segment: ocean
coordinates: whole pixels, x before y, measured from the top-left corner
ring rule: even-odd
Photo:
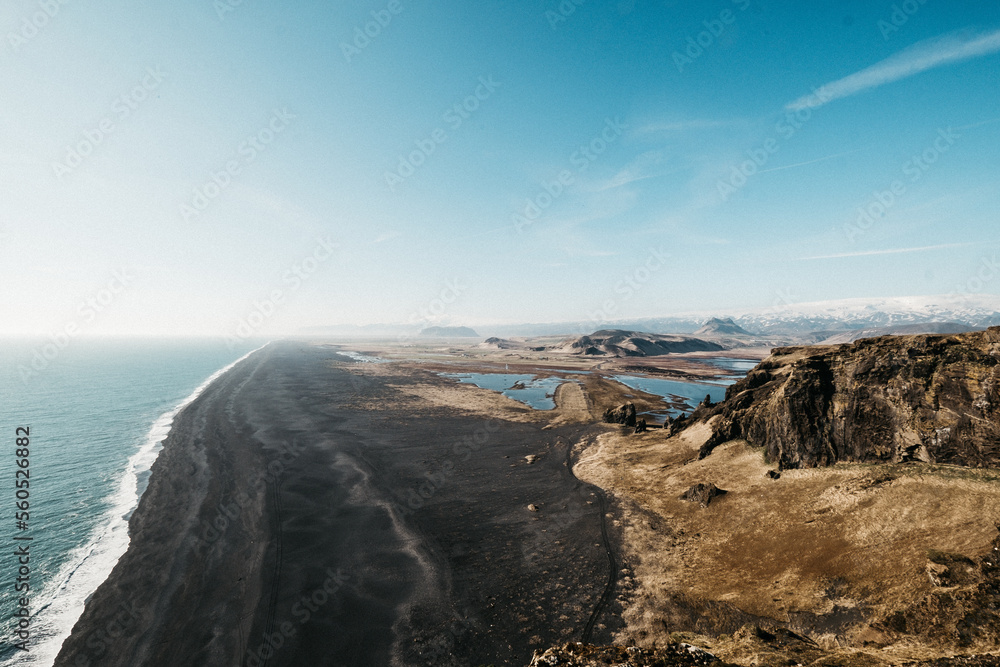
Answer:
[[[5,340],[0,351],[0,544],[0,665],[50,666],[92,592],[104,581],[128,546],[127,521],[148,481],[148,472],[177,411],[189,402],[217,375],[262,343],[249,341],[239,350],[217,340],[72,340],[63,348],[41,341]],[[27,652],[17,648],[21,592],[14,590],[17,584],[30,586]],[[18,503],[28,502],[26,525],[18,526],[16,515]],[[28,431],[27,461],[17,439]],[[14,483],[27,477],[28,489],[17,488]]]

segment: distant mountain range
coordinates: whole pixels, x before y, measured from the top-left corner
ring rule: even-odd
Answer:
[[[475,329],[489,337],[519,337],[561,335],[586,335],[598,329],[617,329],[665,334],[693,334],[706,326],[720,331],[716,335],[735,336],[746,335],[763,336],[804,335],[816,332],[824,332],[815,342],[848,331],[881,329],[906,325],[964,325],[971,330],[1000,325],[1000,296],[987,294],[883,298],[862,298],[784,305],[733,312],[690,312],[661,317],[594,322],[589,320],[517,324],[478,324]],[[304,334],[352,337],[407,337],[417,335],[419,328],[404,324],[375,324],[366,326],[344,325],[309,328]],[[731,327],[744,333],[725,333],[721,329]]]
[[[727,322],[755,336],[801,335],[821,331],[829,335],[846,331],[932,323],[947,323],[964,325],[973,330],[1000,325],[1000,296],[982,294],[887,298],[863,298],[793,304],[747,310],[733,313],[691,312],[662,317],[599,322],[583,321],[514,325],[479,326],[497,336],[526,336],[588,333],[596,328],[615,328],[660,333],[694,334],[704,326],[713,326],[712,321]]]
[[[975,330],[1000,324],[1000,296],[992,295],[956,296],[853,299],[789,305],[744,313],[735,319],[742,326],[761,333],[800,333],[828,329],[866,329],[935,322],[964,324]]]
[[[468,327],[456,326],[433,326],[421,330],[418,335],[420,337],[469,337],[476,338],[480,337],[476,331]]]
[[[951,334],[967,333],[975,329],[965,324],[950,322],[936,322],[934,323],[901,325],[868,329],[858,329],[832,335],[817,341],[821,344],[832,345],[836,344],[851,343],[864,338],[869,338],[887,335]]]

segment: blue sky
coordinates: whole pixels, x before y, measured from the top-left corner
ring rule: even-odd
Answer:
[[[1000,177],[1000,5],[934,0],[899,2],[739,2],[538,1],[286,3],[262,0],[108,1],[8,0],[0,9],[0,281],[0,333],[45,334],[56,332],[231,335],[240,330],[271,336],[325,324],[388,322],[468,324],[659,316],[678,312],[766,307],[776,302],[950,293],[997,252]]]

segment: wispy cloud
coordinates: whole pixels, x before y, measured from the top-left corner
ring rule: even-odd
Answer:
[[[390,231],[379,234],[374,240],[373,243],[376,244],[382,243],[402,236],[402,233],[397,231]]]
[[[655,171],[663,163],[663,153],[659,151],[650,151],[640,155],[622,169],[606,182],[598,186],[597,191],[602,191],[623,186],[635,182],[661,175]]]
[[[819,260],[843,258],[911,253],[942,249],[965,247],[976,245],[970,242],[964,243],[954,243],[929,246],[905,248],[863,251],[804,257],[798,258],[799,261]]]
[[[765,173],[784,170],[808,165],[832,159],[846,155],[857,153],[861,151],[861,149],[853,149],[855,150],[845,151],[807,161],[765,169],[758,172],[759,173]]]
[[[715,236],[710,236],[695,234],[689,234],[682,236],[685,240],[691,243],[701,245],[728,245],[732,243],[731,239]]]
[[[997,117],[962,126],[955,128],[957,130],[966,130],[971,129],[998,122],[1000,122],[1000,117]]]
[[[829,102],[915,75],[930,69],[994,53],[1000,50],[1000,29],[985,34],[962,30],[919,42],[874,65],[850,75],[822,86],[815,93],[804,96],[786,105],[786,109],[793,111],[823,106]]]
[[[567,256],[576,258],[579,257],[588,257],[592,258],[603,257],[614,257],[619,255],[619,253],[614,251],[590,248],[564,247],[563,251]]]
[[[726,120],[698,119],[692,119],[691,120],[664,122],[656,122],[647,124],[639,127],[636,131],[639,134],[680,132],[691,130],[696,130],[713,129],[723,127],[730,127],[742,123],[742,121]]]

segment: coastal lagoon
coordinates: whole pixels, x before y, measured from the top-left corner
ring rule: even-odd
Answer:
[[[716,367],[734,376],[742,377],[761,362],[756,359],[746,359],[730,357],[708,357],[697,361],[706,363]]]
[[[614,375],[611,379],[636,390],[662,397],[667,405],[664,410],[647,412],[640,414],[663,422],[667,416],[676,417],[682,414],[690,414],[701,401],[708,395],[714,403],[724,399],[727,386],[733,384],[736,380],[732,378],[711,383],[690,382],[633,375]]]
[[[492,373],[440,373],[444,377],[455,379],[462,383],[473,384],[482,388],[499,392],[508,397],[523,403],[537,410],[551,410],[555,408],[554,395],[556,388],[561,384],[570,380],[558,377],[539,378],[534,375],[526,374]]]

